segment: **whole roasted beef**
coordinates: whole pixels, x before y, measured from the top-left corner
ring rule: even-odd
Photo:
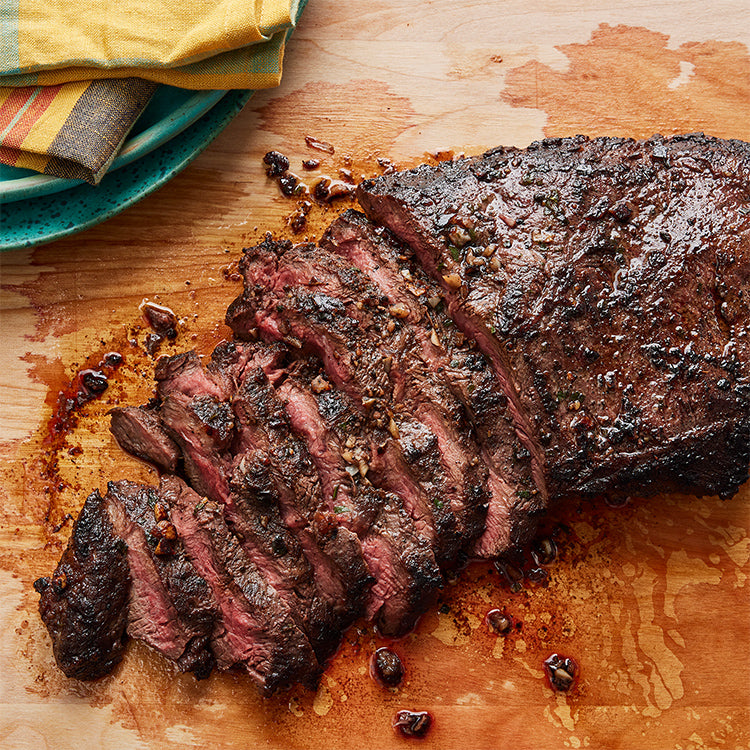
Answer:
[[[221,343],[204,363],[195,351],[164,358],[156,364],[156,393],[146,406],[113,409],[111,430],[122,447],[163,473],[158,488],[118,481],[88,498],[55,574],[35,583],[58,663],[69,676],[90,680],[109,672],[120,659],[129,634],[201,679],[215,668],[242,670],[267,694],[297,682],[313,686],[350,625],[363,616],[389,637],[407,634],[444,583],[472,557],[498,558],[529,542],[546,504],[585,494],[642,494],[674,490],[730,496],[747,477],[750,447],[750,382],[748,340],[750,257],[750,145],[695,135],[638,142],[621,139],[560,138],[363,181],[357,193],[365,214],[346,211],[331,224],[318,245],[266,239],[243,253],[244,290],[226,312],[235,339]]]

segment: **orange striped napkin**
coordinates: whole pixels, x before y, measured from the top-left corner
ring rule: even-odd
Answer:
[[[44,87],[0,88],[0,162],[59,177],[84,180],[96,185],[106,172],[131,128],[149,101],[157,84],[136,78],[76,82]]]

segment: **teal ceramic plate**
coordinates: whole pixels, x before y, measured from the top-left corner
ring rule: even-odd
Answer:
[[[115,215],[157,189],[189,164],[226,126],[241,110],[253,92],[244,90],[225,93],[213,106],[194,123],[156,148],[114,171],[109,171],[97,187],[75,181],[72,187],[56,193],[40,195],[0,206],[0,251],[28,247],[61,238],[95,225]]]
[[[225,95],[226,91],[191,91],[164,85],[160,85],[146,108],[137,121],[109,170],[111,172],[135,161],[173,138],[207,112]],[[80,185],[82,181],[63,179],[5,165],[0,165],[0,203],[4,204],[59,192]]]

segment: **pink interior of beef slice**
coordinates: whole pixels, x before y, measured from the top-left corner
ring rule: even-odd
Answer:
[[[248,292],[232,304],[226,320],[238,335],[247,331],[246,321],[270,340],[299,341],[299,346],[320,356],[334,385],[349,395],[369,417],[374,428],[383,431],[382,443],[372,451],[369,467],[375,483],[398,482],[409,511],[421,532],[434,544],[439,565],[453,569],[467,548],[482,532],[487,509],[487,468],[478,458],[478,442],[462,405],[443,380],[418,353],[417,330],[392,307],[364,273],[341,257],[311,245],[293,247],[286,243],[267,242],[247,251],[241,263]]]
[[[747,206],[750,177],[749,145],[694,135],[645,141],[574,138],[545,140],[524,149],[498,149],[481,156],[384,176],[360,184],[357,196],[368,218],[387,227],[414,250],[421,263],[441,285],[452,317],[465,333],[476,340],[503,381],[520,431],[526,433],[529,450],[542,458],[551,498],[563,498],[579,493],[650,492],[677,489],[697,494],[731,495],[748,474],[748,275],[750,271],[750,217]]]

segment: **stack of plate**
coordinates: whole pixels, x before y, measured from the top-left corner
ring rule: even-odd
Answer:
[[[42,175],[26,170],[0,165],[0,250],[28,247],[61,238],[94,225],[118,213],[161,186],[191,162],[241,110],[251,95],[252,91],[190,91],[162,85],[157,90],[152,100],[137,122],[110,169],[98,186]]]

